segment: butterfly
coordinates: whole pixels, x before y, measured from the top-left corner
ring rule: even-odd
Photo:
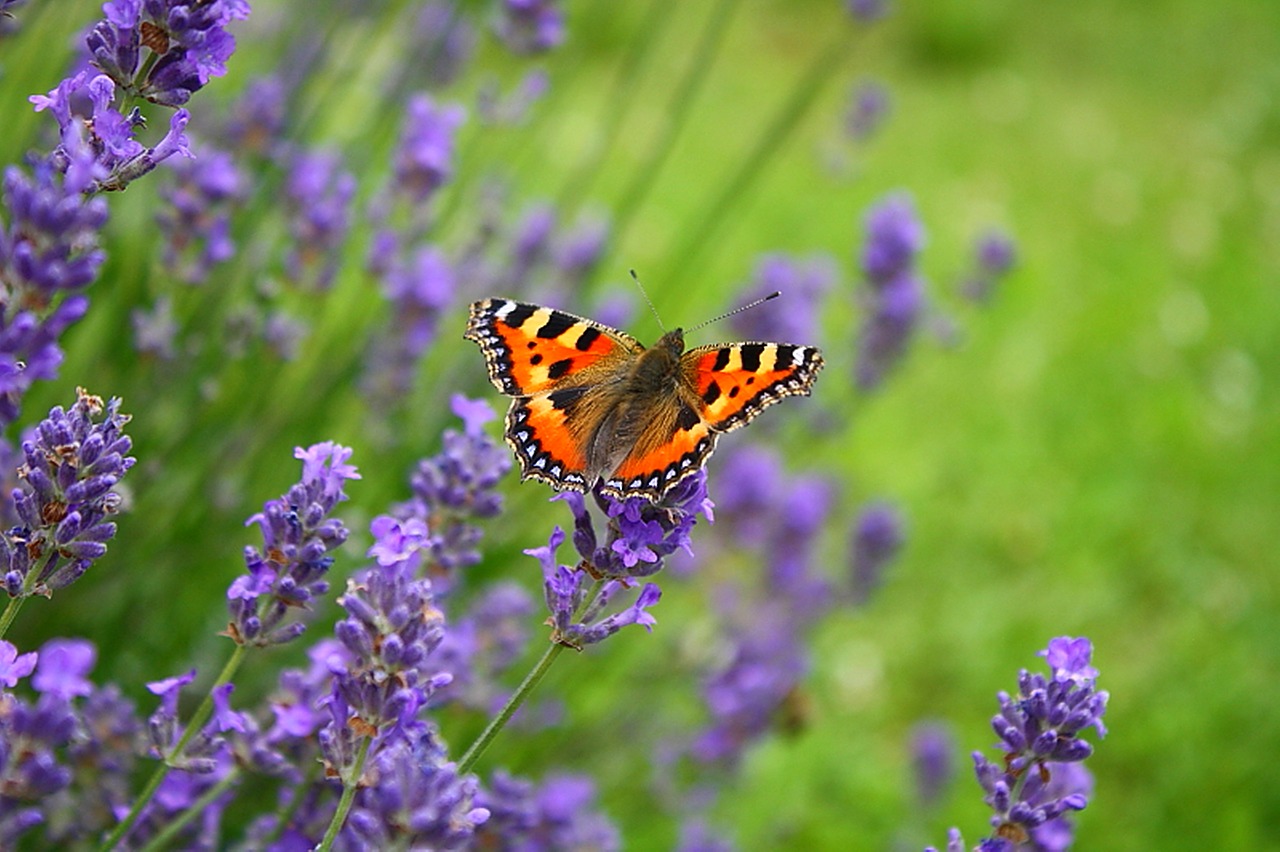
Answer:
[[[601,491],[616,498],[641,497],[657,502],[675,485],[698,472],[712,454],[718,435],[746,425],[766,407],[789,395],[808,395],[824,360],[817,348],[790,344],[751,342],[706,345],[685,351],[682,328],[667,332],[649,350],[631,336],[603,324],[551,308],[502,298],[489,298],[472,303],[465,337],[481,346],[491,383],[503,394],[514,397],[506,418],[506,439],[520,463],[523,479],[534,478],[561,490],[586,491],[600,482]]]

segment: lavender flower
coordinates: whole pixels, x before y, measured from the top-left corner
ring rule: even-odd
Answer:
[[[0,682],[4,687],[12,689],[19,680],[30,675],[37,664],[38,655],[35,651],[19,654],[15,645],[0,639]]]
[[[49,110],[59,123],[61,143],[54,152],[52,161],[76,183],[96,192],[121,190],[134,180],[152,171],[161,163],[176,154],[191,157],[185,130],[191,114],[185,109],[179,109],[171,116],[167,133],[155,146],[148,147],[134,139],[135,131],[146,122],[136,109],[126,117],[119,112],[116,103],[116,84],[105,74],[94,75],[90,70],[83,70],[64,80],[46,95],[32,95],[29,99],[37,111]],[[87,117],[76,111],[80,101],[87,101],[92,109]],[[84,164],[86,151],[89,166]]]
[[[420,70],[424,70],[431,86],[443,88],[456,79],[475,50],[476,33],[465,15],[460,14],[456,5],[444,2],[428,2],[423,4],[413,27],[413,40],[419,46],[412,54],[423,59]]]
[[[391,306],[390,326],[375,339],[362,385],[377,404],[390,408],[394,400],[403,399],[409,392],[421,358],[435,339],[440,318],[451,304],[456,292],[455,273],[444,253],[433,245],[422,246],[405,260],[394,259],[384,272],[384,292]]]
[[[31,176],[12,166],[5,171],[3,189],[5,212],[0,222],[0,291],[4,296],[0,322],[0,426],[13,421],[20,414],[22,397],[34,382],[56,377],[63,357],[57,341],[63,332],[85,314],[89,301],[80,293],[95,280],[106,256],[97,246],[97,237],[107,218],[106,204],[100,199],[83,200],[82,194],[95,178],[92,153],[82,146],[75,158],[80,165],[61,175],[50,161],[37,162]]]
[[[413,559],[415,570],[428,573],[436,584],[435,593],[443,596],[452,588],[456,571],[479,561],[477,546],[483,532],[470,521],[496,516],[502,509],[502,497],[494,489],[512,465],[510,454],[485,434],[483,424],[496,416],[487,403],[453,395],[450,409],[464,421],[464,431],[444,430],[442,453],[421,462],[411,479],[413,498],[395,509],[381,525],[374,528],[376,536],[393,535],[397,537],[379,553],[371,552],[385,565],[384,559]]]
[[[451,676],[438,673],[429,658],[443,636],[443,614],[434,607],[430,580],[414,579],[401,562],[386,566],[374,565],[349,582],[347,591],[338,601],[349,615],[335,626],[335,634],[350,653],[350,661],[334,672],[332,704],[344,708],[341,714],[334,713],[334,726],[351,729],[356,737],[385,735],[389,728],[409,726],[435,690],[447,683]],[[326,749],[326,757],[335,770],[342,770],[351,756],[344,751]],[[321,732],[322,743],[336,743],[342,738],[332,725]]]
[[[868,284],[862,293],[865,316],[862,323],[856,369],[856,382],[865,392],[877,388],[887,373],[901,360],[918,321],[923,305],[923,285],[914,268],[916,257],[923,243],[923,229],[907,196],[896,194],[874,207],[867,216],[867,239],[861,260]]]
[[[858,21],[862,23],[872,23],[888,14],[888,0],[845,0],[851,15]]]
[[[984,302],[990,299],[993,292],[1000,279],[1004,277],[1016,263],[1016,246],[1007,234],[993,229],[980,236],[975,247],[975,255],[974,268],[967,277],[961,287],[961,294],[974,302]]]
[[[293,281],[320,289],[328,289],[336,275],[341,259],[341,250],[350,226],[350,204],[354,197],[356,186],[354,176],[344,169],[339,154],[320,152],[303,152],[294,157],[285,186],[285,197],[290,217],[291,249],[285,259],[287,273]]]
[[[404,195],[413,205],[425,204],[451,176],[453,167],[455,137],[459,127],[465,119],[465,111],[457,105],[439,105],[427,94],[419,94],[411,97],[406,107],[406,116],[393,161],[393,188],[396,193]]]
[[[646,610],[658,602],[662,593],[656,584],[645,584],[631,606],[607,616],[603,615],[615,596],[630,586],[627,580],[610,580],[597,586],[587,568],[556,564],[555,552],[565,539],[564,531],[556,525],[546,547],[527,549],[525,553],[538,559],[543,569],[546,602],[551,613],[552,641],[576,649],[602,641],[627,625],[640,624],[651,630],[656,621]]]
[[[878,587],[886,565],[894,559],[900,550],[904,540],[903,521],[900,514],[891,504],[873,501],[860,510],[852,532],[851,555],[852,590],[855,603],[865,603],[874,589]]]
[[[617,831],[607,818],[595,810],[596,791],[593,782],[582,776],[556,775],[546,778],[540,786],[499,771],[495,772],[488,786],[481,791],[476,801],[490,813],[489,820],[475,832],[477,845],[482,848],[492,844],[499,848],[537,850],[573,849],[608,851],[622,848]]]
[[[212,77],[226,74],[225,62],[235,50],[235,40],[224,28],[233,21],[249,17],[249,4],[243,0],[211,0],[195,3],[178,0],[114,0],[103,5],[105,19],[96,25],[86,39],[94,64],[126,91],[152,102],[169,106],[181,106]]]
[[[499,680],[523,655],[532,634],[530,618],[537,608],[531,595],[514,582],[499,582],[483,590],[460,616],[451,619],[440,644],[432,655],[442,670],[451,672],[453,678],[449,684],[439,690],[432,701],[433,705],[454,703],[486,713],[497,713],[511,693]]]
[[[938,804],[942,794],[954,774],[954,763],[955,743],[949,727],[939,722],[927,722],[914,725],[910,735],[910,749],[917,794],[921,804],[927,808]]]
[[[260,157],[274,155],[280,146],[285,126],[285,107],[286,93],[284,84],[277,77],[261,77],[250,82],[241,96],[233,105],[223,133],[229,147],[245,156],[252,154]]]
[[[1101,737],[1107,733],[1102,721],[1109,693],[1096,689],[1097,670],[1091,665],[1092,644],[1086,638],[1057,637],[1041,652],[1053,671],[1049,678],[1021,670],[1017,696],[999,692],[1000,713],[991,720],[1004,755],[998,763],[989,761],[981,752],[973,752],[976,775],[986,794],[985,801],[994,811],[992,836],[980,848],[1010,850],[1034,840],[1038,848],[1065,849],[1071,840],[1070,814],[1085,808],[1092,785],[1088,772],[1078,765],[1092,754],[1093,746],[1080,736],[1090,727]]]
[[[180,280],[193,284],[203,282],[213,267],[231,258],[236,250],[230,235],[230,211],[243,199],[245,178],[228,153],[205,147],[198,159],[178,160],[173,170],[175,181],[162,193],[170,208],[156,217],[165,238],[163,261],[167,269]]]
[[[79,578],[107,549],[106,543],[116,534],[116,523],[107,519],[120,509],[121,496],[114,489],[136,460],[126,455],[132,442],[122,431],[130,416],[119,413],[120,399],[104,402],[80,389],[76,403],[68,411],[56,406],[36,428],[32,439],[23,442],[25,461],[18,474],[25,484],[13,492],[14,507],[23,525],[6,531],[0,539],[0,554],[6,566],[4,582],[10,598],[24,598],[36,593],[46,596]]]
[[[812,343],[818,338],[823,296],[831,289],[836,277],[834,258],[820,254],[797,258],[779,253],[762,255],[756,262],[751,282],[745,289],[739,301],[745,303],[762,298],[776,291],[781,292],[785,300],[735,314],[731,320],[735,333],[745,339],[799,343]]]
[[[176,341],[178,326],[173,313],[172,299],[162,295],[149,310],[145,308],[135,308],[130,315],[134,332],[134,347],[140,354],[152,356],[164,360],[172,359],[176,353]]]
[[[327,516],[347,497],[343,489],[345,481],[361,478],[354,466],[347,463],[351,450],[330,441],[295,450],[295,457],[303,461],[302,479],[281,498],[267,502],[262,511],[249,518],[245,525],[257,523],[263,532],[264,548],[245,547],[245,561],[249,571],[232,582],[227,593],[231,621],[226,632],[238,644],[263,646],[287,642],[298,637],[306,628],[301,622],[285,620],[289,614],[308,609],[313,599],[329,590],[325,576],[334,559],[326,554],[346,541],[348,531],[341,521]]]
[[[564,25],[563,14],[556,0],[501,0],[494,26],[495,31],[509,49],[516,53],[525,54],[545,52],[559,45],[564,40]]]
[[[477,113],[486,124],[515,126],[525,123],[532,108],[546,93],[549,88],[549,78],[545,70],[540,68],[528,71],[507,96],[503,97],[499,91],[497,81],[492,80],[480,90],[477,96]]]

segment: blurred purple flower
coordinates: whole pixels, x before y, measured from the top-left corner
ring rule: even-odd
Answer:
[[[294,282],[325,290],[332,284],[342,259],[342,251],[350,226],[350,208],[356,189],[355,177],[343,167],[340,155],[332,152],[303,152],[293,156],[284,190],[286,204],[290,217],[291,248],[285,259],[286,272]]]
[[[1016,247],[1011,237],[1000,231],[992,229],[980,236],[975,246],[974,268],[965,279],[961,287],[962,295],[976,302],[984,302],[990,299],[997,284],[1015,265],[1017,256]]]
[[[413,54],[422,59],[422,69],[427,75],[429,83],[435,87],[443,87],[454,81],[474,52],[476,37],[475,31],[466,15],[461,14],[456,4],[432,1],[423,4],[414,24],[412,32],[415,44],[419,45]]]
[[[476,831],[477,847],[530,850],[548,850],[571,849],[607,852],[621,848],[620,838],[613,824],[597,810],[595,785],[589,778],[575,775],[551,775],[539,786],[498,770],[477,797],[477,804],[483,806],[490,814],[489,820]]]
[[[279,147],[284,134],[286,93],[284,84],[278,77],[263,77],[250,81],[244,92],[231,108],[230,115],[223,133],[229,147],[244,156],[252,154],[260,157],[273,155]]]
[[[20,655],[15,645],[4,640],[0,640],[0,683],[9,688],[13,688],[19,680],[30,675],[35,668],[38,657],[38,652],[28,652]]]
[[[881,581],[885,567],[894,559],[900,550],[904,540],[903,520],[897,509],[884,501],[866,504],[860,511],[853,528],[850,555],[853,597],[856,604],[865,603]]]
[[[492,125],[519,125],[525,123],[533,106],[544,97],[549,87],[549,76],[543,68],[528,70],[507,96],[503,97],[499,90],[497,81],[492,79],[480,89],[477,95],[477,113],[484,123]]]
[[[231,621],[226,632],[238,644],[264,646],[292,641],[304,632],[306,626],[299,621],[286,620],[286,616],[295,615],[310,608],[311,601],[328,590],[328,583],[324,578],[334,559],[326,554],[346,541],[348,531],[340,520],[327,517],[345,497],[344,482],[361,478],[354,466],[347,463],[352,451],[330,441],[295,450],[295,457],[303,460],[303,478],[279,499],[266,502],[262,511],[249,518],[245,525],[257,523],[263,532],[264,548],[245,547],[245,560],[249,572],[233,580],[227,593]]]
[[[165,238],[163,262],[170,273],[186,283],[199,283],[205,281],[212,267],[228,260],[234,255],[235,247],[230,235],[230,212],[242,200],[245,190],[245,178],[229,153],[206,147],[199,158],[176,161],[172,171],[174,181],[161,193],[169,207],[156,217]]]
[[[910,734],[910,748],[916,791],[922,806],[930,808],[938,804],[942,794],[954,775],[956,746],[949,727],[940,722],[927,722],[914,725]]]
[[[407,258],[393,257],[382,272],[384,293],[390,303],[391,313],[387,328],[374,338],[360,384],[376,406],[389,409],[409,394],[422,357],[435,340],[440,318],[451,305],[456,292],[455,271],[442,250],[430,245],[423,245]]]
[[[465,119],[465,111],[457,105],[439,105],[427,94],[417,94],[409,99],[399,141],[393,159],[393,188],[396,193],[405,195],[413,204],[422,205],[450,178],[453,168],[455,138],[458,128]]]
[[[889,0],[845,0],[851,15],[861,23],[871,23],[885,16],[888,12]]]
[[[121,498],[115,487],[136,460],[126,455],[133,443],[122,431],[130,417],[119,412],[120,400],[103,401],[80,390],[76,402],[68,411],[56,406],[36,428],[32,438],[23,442],[24,464],[18,476],[26,482],[13,493],[14,508],[23,523],[0,536],[0,557],[5,565],[4,585],[10,597],[46,595],[78,579],[108,549],[106,544],[116,533],[116,523],[107,519],[119,511]]]
[[[924,300],[923,285],[915,271],[916,257],[925,240],[923,230],[908,196],[899,194],[891,196],[871,209],[867,217],[867,240],[863,250],[862,263],[867,285],[862,291],[864,317],[861,326],[855,375],[858,386],[866,392],[877,388],[884,377],[902,358],[919,320]]]
[[[744,290],[739,301],[746,303],[765,297],[776,291],[783,294],[781,300],[735,314],[730,321],[736,335],[748,340],[799,343],[815,343],[820,334],[819,320],[822,310],[822,300],[837,279],[835,260],[828,255],[818,254],[797,258],[779,253],[762,255],[757,261],[751,282]]]
[[[178,326],[173,314],[172,299],[163,295],[158,298],[150,310],[140,307],[132,310],[131,317],[134,333],[134,347],[140,354],[152,356],[164,360],[172,359],[176,353],[176,341]]]
[[[31,685],[37,692],[55,694],[67,699],[90,694],[95,687],[86,677],[96,663],[97,652],[95,646],[86,640],[66,639],[54,639],[45,643],[40,650],[39,667]]]
[[[558,46],[563,41],[565,33],[564,16],[557,0],[500,0],[494,30],[509,49],[516,53],[525,54],[544,52]]]

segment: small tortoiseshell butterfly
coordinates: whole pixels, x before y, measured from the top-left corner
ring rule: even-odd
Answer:
[[[491,382],[504,394],[514,397],[506,419],[506,439],[522,466],[522,479],[535,478],[557,489],[585,491],[602,479],[602,492],[618,498],[637,496],[656,501],[677,483],[697,472],[711,455],[718,435],[745,425],[768,406],[790,395],[807,395],[824,361],[816,348],[790,344],[753,342],[705,345],[685,352],[682,328],[667,332],[650,350],[622,331],[559,310],[495,297],[472,303],[465,337],[481,346]]]

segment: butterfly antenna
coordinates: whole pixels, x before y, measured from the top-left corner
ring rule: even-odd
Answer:
[[[656,308],[641,283],[633,268],[629,272],[655,317],[659,326],[664,333],[667,331]]]
[[[741,306],[721,315],[698,324],[686,330],[686,333],[695,331],[711,324],[725,319],[748,310],[754,308],[782,295],[780,290],[774,292]]]

